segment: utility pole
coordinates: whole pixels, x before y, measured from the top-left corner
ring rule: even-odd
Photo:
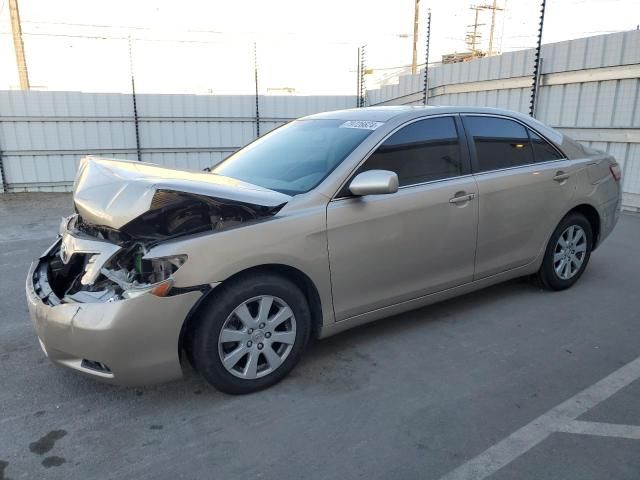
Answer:
[[[504,8],[497,6],[497,0],[493,0],[492,4],[471,5],[470,9],[475,11],[475,21],[473,25],[469,25],[468,27],[473,27],[473,31],[467,32],[467,38],[466,40],[474,56],[483,56],[485,52],[482,52],[479,47],[479,43],[482,35],[478,31],[478,27],[485,24],[478,23],[479,15],[480,10],[491,10],[492,14],[491,19],[490,34],[487,55],[490,56],[494,54],[494,47],[493,49],[495,32],[496,12],[504,10]]]
[[[13,39],[18,71],[20,86],[21,90],[29,90],[30,86],[29,81],[23,42],[22,35],[21,25],[17,0],[9,0],[9,12],[11,23]]]
[[[493,51],[493,43],[495,27],[495,20],[497,5],[497,0],[493,0],[493,3],[491,8],[492,12],[492,13],[489,42],[488,55],[492,57]]]
[[[412,65],[412,71],[411,69],[412,74],[416,74],[417,70],[417,45],[419,26],[419,8],[420,0],[415,0],[414,19],[413,33]]]
[[[475,11],[475,19],[473,24],[467,26],[474,29],[467,32],[465,40],[470,49],[472,56],[480,56],[481,53],[478,47],[482,35],[478,31],[478,27],[484,25],[484,24],[479,23],[479,11],[483,8],[480,6],[471,6],[470,9]]]
[[[504,8],[497,6],[497,0],[493,0],[492,5],[481,5],[480,8],[488,10],[491,10],[492,14],[491,21],[490,33],[488,51],[488,55],[492,56],[494,52],[493,48],[495,28],[496,16],[496,12],[504,10]]]

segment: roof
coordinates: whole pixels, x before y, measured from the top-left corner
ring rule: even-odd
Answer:
[[[306,119],[326,119],[349,120],[355,120],[386,121],[401,114],[410,112],[419,109],[423,111],[426,109],[431,109],[436,107],[391,106],[376,106],[370,107],[348,109],[324,112],[303,117]]]
[[[456,113],[481,113],[504,114],[511,116],[522,117],[520,113],[497,108],[468,106],[414,106],[404,105],[396,106],[391,105],[387,106],[375,106],[331,111],[310,115],[302,118],[309,119],[322,119],[355,120],[387,121],[392,118],[404,116],[408,118],[418,116],[425,113],[431,114]]]
[[[516,118],[540,131],[547,137],[558,143],[562,143],[562,134],[533,118],[519,112],[496,108],[471,106],[414,106],[402,105],[400,106],[378,106],[331,111],[310,115],[302,118],[307,119],[363,120],[386,122],[390,120],[409,120],[426,115],[461,113],[474,113],[500,115]]]

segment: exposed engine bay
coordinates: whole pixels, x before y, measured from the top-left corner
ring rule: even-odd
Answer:
[[[45,254],[34,274],[34,284],[41,299],[52,306],[61,303],[84,303],[107,302],[130,298],[146,293],[162,296],[172,295],[173,275],[187,260],[187,255],[177,255],[167,258],[147,258],[148,251],[159,243],[184,236],[209,233],[228,229],[273,216],[283,205],[275,207],[255,205],[197,194],[158,189],[153,196],[149,210],[117,229],[88,222],[77,213],[63,220],[60,229],[60,238]]]
[[[124,245],[133,241],[144,242],[147,246],[181,236],[198,233],[225,229],[254,220],[275,214],[281,207],[264,207],[211,198],[203,195],[162,190],[158,190],[154,196],[149,210],[117,230],[88,223],[79,217],[75,226],[77,230],[97,238],[107,240],[120,245]]]

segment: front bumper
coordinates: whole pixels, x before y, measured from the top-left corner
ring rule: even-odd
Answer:
[[[81,372],[87,375],[112,383],[124,385],[142,385],[162,382],[180,378],[182,374],[179,356],[179,337],[184,320],[203,294],[200,290],[165,297],[157,297],[148,293],[135,298],[101,303],[65,303],[50,305],[44,302],[36,292],[34,282],[38,282],[38,291],[48,282],[36,273],[44,258],[40,258],[31,265],[26,281],[26,293],[30,315],[43,350],[52,362]],[[95,368],[96,364],[108,368]]]

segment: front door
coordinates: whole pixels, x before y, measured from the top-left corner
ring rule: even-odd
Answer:
[[[472,281],[473,277],[477,222],[477,188],[474,178],[468,174],[467,154],[461,147],[458,135],[459,124],[454,116],[443,116],[417,120],[403,127],[388,137],[354,174],[373,169],[391,170],[398,174],[401,189],[395,194],[354,197],[345,192],[329,203],[327,210],[328,244],[335,314],[337,321]]]

